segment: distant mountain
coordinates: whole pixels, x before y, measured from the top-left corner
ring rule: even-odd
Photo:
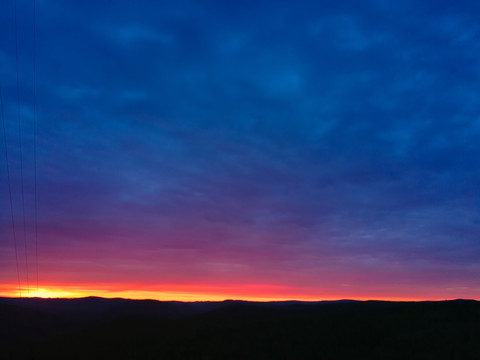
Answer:
[[[110,319],[122,316],[136,316],[159,317],[165,318],[197,315],[203,313],[219,308],[243,305],[250,307],[283,307],[292,305],[311,306],[321,304],[326,304],[348,302],[352,302],[355,300],[323,301],[313,302],[291,301],[259,302],[254,302],[239,300],[227,300],[219,302],[211,302],[207,301],[191,302],[144,300],[135,300],[119,298],[108,299],[99,297],[90,297],[70,299],[54,298],[50,299],[36,298],[4,298],[0,297],[0,304],[12,305],[21,308],[34,310],[69,319],[85,320],[100,319]]]
[[[229,300],[222,302],[165,302],[148,300],[107,299],[92,297],[79,299],[0,298],[0,359],[234,359],[449,359],[480,359],[480,302],[471,300],[428,302],[351,301],[305,302],[293,301],[264,303]]]

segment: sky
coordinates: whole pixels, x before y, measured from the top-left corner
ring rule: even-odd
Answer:
[[[92,296],[190,300],[246,299],[250,300],[395,299],[410,300],[480,298],[480,33],[478,1],[373,0],[359,1],[229,1],[197,0],[131,1],[74,1],[36,0],[36,36],[32,1],[17,0],[17,27],[14,0],[3,1],[0,6],[0,74],[4,130],[0,146],[0,296]]]

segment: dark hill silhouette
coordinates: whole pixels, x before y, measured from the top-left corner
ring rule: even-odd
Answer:
[[[138,300],[90,298],[76,299],[24,299],[0,298],[0,359],[103,359],[107,358],[136,359],[403,359],[480,359],[480,303],[472,300],[462,300],[435,302],[421,302],[347,301],[306,303],[297,301],[264,303],[239,301],[183,303]]]

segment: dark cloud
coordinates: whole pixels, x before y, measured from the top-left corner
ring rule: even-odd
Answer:
[[[43,248],[58,246],[54,238],[70,241],[85,251],[92,245],[88,238],[133,250],[139,243],[146,253],[175,246],[213,251],[203,259],[197,258],[198,265],[216,260],[250,266],[263,273],[287,267],[313,275],[323,274],[326,263],[344,264],[341,259],[352,259],[344,268],[360,272],[366,258],[371,269],[406,275],[415,281],[410,269],[427,273],[425,262],[441,278],[450,268],[458,279],[471,272],[480,251],[476,240],[480,232],[480,165],[478,83],[480,74],[478,37],[480,30],[474,15],[477,3],[405,2],[396,5],[382,1],[335,4],[312,2],[249,2],[238,5],[214,1],[111,2],[99,1],[92,3],[38,1],[38,186]],[[0,48],[0,59],[8,145],[12,155],[13,182],[19,181],[13,37],[11,25],[5,11],[1,17],[11,27]],[[32,97],[30,44],[33,30],[28,26],[31,13],[21,12],[21,104],[25,136],[26,182],[31,193]],[[18,208],[19,188],[15,187],[15,201]],[[2,206],[2,220],[8,213],[8,207]],[[479,287],[472,279],[471,288]]]

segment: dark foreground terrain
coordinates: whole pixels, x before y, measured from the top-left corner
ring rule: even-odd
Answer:
[[[480,359],[480,302],[467,300],[435,302],[386,302],[374,301],[362,302],[350,301],[307,303],[298,302],[256,303],[235,301],[186,303],[93,298],[75,299],[22,299],[0,298],[0,359],[241,359],[436,359]]]

